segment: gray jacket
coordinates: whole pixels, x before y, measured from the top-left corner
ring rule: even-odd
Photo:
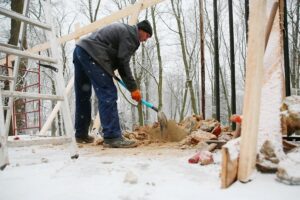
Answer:
[[[102,67],[111,75],[113,74],[113,71],[117,69],[119,73],[127,88],[131,91],[137,90],[137,85],[133,77],[129,64],[131,57],[138,48],[140,44],[138,36],[138,31],[136,26],[130,26],[125,24],[119,23],[115,23],[104,27],[93,33],[89,36],[80,40],[77,45],[81,47]]]

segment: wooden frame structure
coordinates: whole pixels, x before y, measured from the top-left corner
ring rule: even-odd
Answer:
[[[16,58],[13,69],[9,71],[9,76],[2,76],[1,79],[10,80],[9,85],[9,90],[3,91],[0,87],[0,127],[1,125],[0,134],[0,169],[3,170],[9,163],[8,159],[7,144],[9,130],[13,111],[13,102],[15,97],[36,99],[59,100],[63,106],[61,106],[61,111],[64,122],[66,136],[68,137],[70,144],[70,150],[71,158],[78,158],[77,148],[75,140],[74,131],[68,100],[65,90],[62,66],[59,63],[58,47],[53,20],[52,19],[52,13],[50,1],[42,2],[44,10],[45,10],[46,24],[41,24],[41,22],[30,19],[26,16],[30,2],[29,0],[25,0],[22,14],[19,14],[11,10],[0,8],[0,14],[21,21],[20,32],[18,37],[19,41],[23,40],[26,24],[28,23],[47,30],[46,34],[50,45],[52,57],[46,57],[30,52],[23,51],[18,45],[15,49],[9,46],[0,46],[0,51],[9,54],[14,54]],[[22,92],[16,92],[16,86],[17,78],[19,71],[20,57],[31,59],[40,60],[54,64],[56,64],[57,72],[54,76],[55,80],[55,85],[56,95],[41,94]],[[2,103],[2,97],[8,96],[8,107],[6,115],[5,117]]]
[[[70,34],[57,38],[57,43],[60,44],[73,40],[80,38],[82,36],[92,32],[104,26],[119,20],[125,17],[130,16],[129,24],[133,25],[137,22],[139,14],[142,10],[146,9],[165,0],[139,0],[134,4],[127,7],[119,11],[117,11],[110,15],[85,26],[80,27],[77,25],[74,32]],[[50,127],[52,122],[57,114],[57,113],[61,106],[61,103],[57,103],[51,113],[41,130],[40,133],[42,136]],[[23,52],[25,53],[30,54],[49,49],[51,43],[47,42],[42,44],[37,45]],[[73,86],[74,80],[73,76],[69,81],[66,88],[66,96],[70,93]],[[97,116],[93,129],[98,129],[100,126],[99,120],[99,116]],[[8,60],[10,62],[14,60],[16,56],[9,56]],[[0,64],[4,64],[5,61],[1,59]]]
[[[251,174],[255,168],[256,162],[257,150],[262,146],[263,140],[270,139],[274,139],[282,150],[281,138],[280,115],[280,106],[285,94],[284,89],[283,48],[282,27],[280,26],[282,21],[282,4],[284,0],[251,0],[250,6],[248,44],[246,66],[246,81],[243,112],[243,125],[241,137],[231,142],[235,144],[228,146],[224,146],[222,150],[222,156],[221,187],[226,188],[232,184],[236,179],[242,182],[248,182],[251,178]],[[235,149],[239,155],[231,159],[228,149],[234,146],[240,149]],[[270,130],[265,120],[273,121],[278,123],[274,130]],[[268,88],[272,86],[273,95],[268,94]],[[284,157],[281,149],[277,153]],[[267,105],[276,100],[272,107]],[[260,36],[265,34],[265,38]],[[267,15],[267,8],[269,12]]]
[[[228,149],[223,149],[222,152],[223,157],[221,178],[222,184],[222,188],[226,188],[237,179],[243,182],[247,182],[254,168],[257,150],[257,136],[259,125],[259,115],[261,99],[261,91],[263,79],[263,64],[264,54],[270,34],[276,13],[278,10],[278,1],[273,1],[275,2],[272,9],[267,26],[265,26],[266,6],[267,0],[251,0],[250,5],[249,28],[247,57],[246,66],[247,70],[246,79],[246,85],[243,112],[243,127],[241,141],[239,161],[236,157],[232,162]],[[145,9],[164,1],[165,0],[140,0],[134,4],[90,24],[82,27],[77,26],[73,33],[57,38],[56,43],[60,44],[77,39],[104,26],[128,16],[131,16],[129,24],[136,24],[140,12]],[[48,119],[44,125],[40,133],[42,134],[48,130],[57,113],[61,106],[60,102],[56,104],[56,105]],[[24,54],[35,53],[48,49],[52,46],[47,42],[36,46],[25,51]],[[74,79],[71,78],[65,90],[64,96],[67,96],[70,92],[73,85]],[[16,58],[10,55],[8,61],[12,61]],[[284,0],[279,0],[279,5],[281,5]],[[2,50],[7,50],[6,47],[2,47]],[[0,64],[2,64],[6,61],[2,60]],[[39,96],[38,98],[43,98],[43,96]],[[265,35],[265,37],[261,37],[261,35]]]

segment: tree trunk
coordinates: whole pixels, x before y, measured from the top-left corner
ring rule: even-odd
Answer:
[[[136,119],[136,106],[132,105],[131,106],[131,113],[132,125],[132,129],[136,128],[135,127]]]
[[[236,96],[235,77],[235,65],[234,46],[234,39],[233,20],[233,15],[232,4],[232,0],[228,0],[229,14],[229,28],[230,46],[230,60],[231,78],[231,111],[233,111],[229,114],[236,114]],[[232,130],[235,130],[235,123],[232,122],[232,126],[231,124]]]
[[[227,89],[228,88],[226,82],[226,80],[224,78],[223,73],[220,69],[220,73],[222,85],[225,99],[226,102],[227,112],[228,117],[225,118],[229,119],[229,117],[231,114],[231,109],[230,107],[228,94]],[[230,123],[230,121],[227,122]]]
[[[186,75],[186,82],[190,92],[191,101],[192,105],[192,110],[194,114],[197,114],[197,109],[194,91],[192,82],[189,70],[189,67],[187,59],[186,48],[184,41],[184,37],[182,28],[181,23],[181,12],[179,11],[180,9],[178,3],[179,5],[178,1],[175,9],[174,0],[171,0],[171,1],[173,12],[175,16],[176,22],[177,22],[178,32],[180,40],[181,51],[183,59],[184,66]],[[182,112],[181,114],[183,114]]]
[[[199,5],[200,23],[200,43],[201,61],[201,82],[201,110],[203,119],[205,119],[205,56],[204,58],[205,54],[204,37],[205,37],[204,32],[203,11],[203,0],[200,0]]]
[[[11,23],[10,36],[8,43],[14,45],[18,45],[18,40],[19,38],[21,21],[13,19],[11,19]],[[22,14],[24,5],[24,1],[16,0],[11,0],[11,10]],[[19,99],[14,101],[15,107],[15,112],[20,112],[24,113],[26,105],[24,103],[24,99]],[[27,69],[26,68],[26,63],[23,59],[20,63],[19,70],[19,77],[23,76],[25,72],[23,70]],[[24,116],[26,117],[26,115],[19,114],[15,116],[16,123],[17,122],[23,122],[20,124],[22,124],[26,123],[26,119],[25,120]],[[16,85],[16,90],[19,90],[24,85],[24,81],[18,78],[17,81],[18,85]],[[27,48],[27,45],[26,34],[25,32],[24,36],[22,44],[21,43],[22,48]],[[9,132],[9,136],[13,134],[12,126],[12,122],[10,128]],[[8,81],[5,85],[5,89],[9,89],[9,84]]]
[[[286,0],[283,0],[283,16],[284,14],[283,19],[284,29],[283,33],[284,49],[284,60],[285,78],[285,82],[286,96],[290,96],[291,95],[290,80],[290,69],[289,52],[288,36],[288,32],[287,15],[287,5]]]
[[[136,66],[136,57],[134,54],[132,57],[132,66],[134,74],[135,80],[136,80],[137,88],[140,89],[141,87],[141,78],[142,77],[138,76]],[[143,112],[143,108],[141,103],[139,103],[138,106],[138,117],[139,125],[142,126],[144,125]],[[143,45],[142,48],[144,48]]]
[[[216,114],[216,118],[219,122],[220,120],[220,98],[219,79],[219,54],[218,35],[218,13],[217,4],[217,0],[215,0],[213,1],[214,13],[214,54],[215,52],[214,56],[215,60],[214,61],[215,82],[215,98]]]
[[[181,109],[180,114],[180,120],[178,121],[182,121],[184,118],[185,107],[187,98],[188,87],[186,82],[186,85],[184,91],[183,100]]]
[[[299,60],[299,48],[298,44],[299,26],[299,15],[300,9],[299,11],[300,4],[300,0],[297,0],[295,7],[296,9],[296,19],[294,22],[292,17],[292,39],[291,37],[292,43],[292,53],[291,51],[292,61],[291,72],[292,72],[291,76],[292,80],[291,79],[292,86],[296,91],[299,90],[299,72],[300,74],[299,68],[299,64],[298,66]],[[294,16],[294,14],[292,12],[290,16]]]
[[[158,109],[161,110],[163,105],[162,101],[163,97],[162,91],[163,89],[163,69],[161,55],[160,49],[160,45],[157,33],[156,23],[155,12],[155,7],[151,7],[152,24],[153,28],[154,36],[156,45],[157,55],[158,65],[159,69],[159,73],[158,90]]]

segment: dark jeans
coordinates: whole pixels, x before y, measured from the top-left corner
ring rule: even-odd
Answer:
[[[99,105],[98,105],[100,117],[101,124],[103,129],[104,138],[114,138],[121,137],[121,131],[119,121],[118,111],[117,106],[117,90],[112,78],[108,73],[103,70],[101,66],[96,63],[88,54],[85,50],[78,46],[76,47],[73,54],[73,60],[75,71],[75,79],[74,83],[75,91],[76,102],[75,119],[75,131],[76,129],[75,137],[86,137],[88,134],[88,130],[91,120],[91,103],[90,99],[91,95],[91,85],[93,86],[96,95],[98,99]]]

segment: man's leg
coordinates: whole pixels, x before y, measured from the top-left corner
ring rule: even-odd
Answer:
[[[114,144],[108,146],[115,147],[123,147],[123,148],[136,146],[134,141],[128,141],[123,139],[120,127],[119,120],[117,105],[117,89],[115,85],[111,76],[100,66],[90,57],[88,63],[85,63],[84,67],[84,71],[91,81],[97,97],[99,101],[99,110],[101,123],[103,130],[104,143],[109,142],[107,143]],[[80,48],[81,54],[89,55],[82,49]]]
[[[88,135],[88,131],[91,120],[91,104],[90,100],[91,94],[91,83],[89,79],[84,70],[84,62],[81,62],[85,59],[89,59],[87,58],[89,57],[85,58],[83,54],[82,56],[77,46],[74,51],[73,57],[74,69],[75,69],[74,76],[74,83],[76,103],[75,114],[75,131],[76,129],[75,135],[77,142],[84,143],[88,143],[93,142],[93,138],[89,137]]]
[[[92,63],[99,73],[96,77],[91,79],[93,85],[97,96],[99,100],[99,108],[100,118],[103,130],[104,141],[103,146],[107,147],[120,148],[127,148],[136,147],[137,143],[129,140],[125,140],[122,136],[119,120],[117,105],[117,89],[115,85],[111,76],[102,69],[103,68],[94,62]],[[92,73],[95,74],[97,73]]]

